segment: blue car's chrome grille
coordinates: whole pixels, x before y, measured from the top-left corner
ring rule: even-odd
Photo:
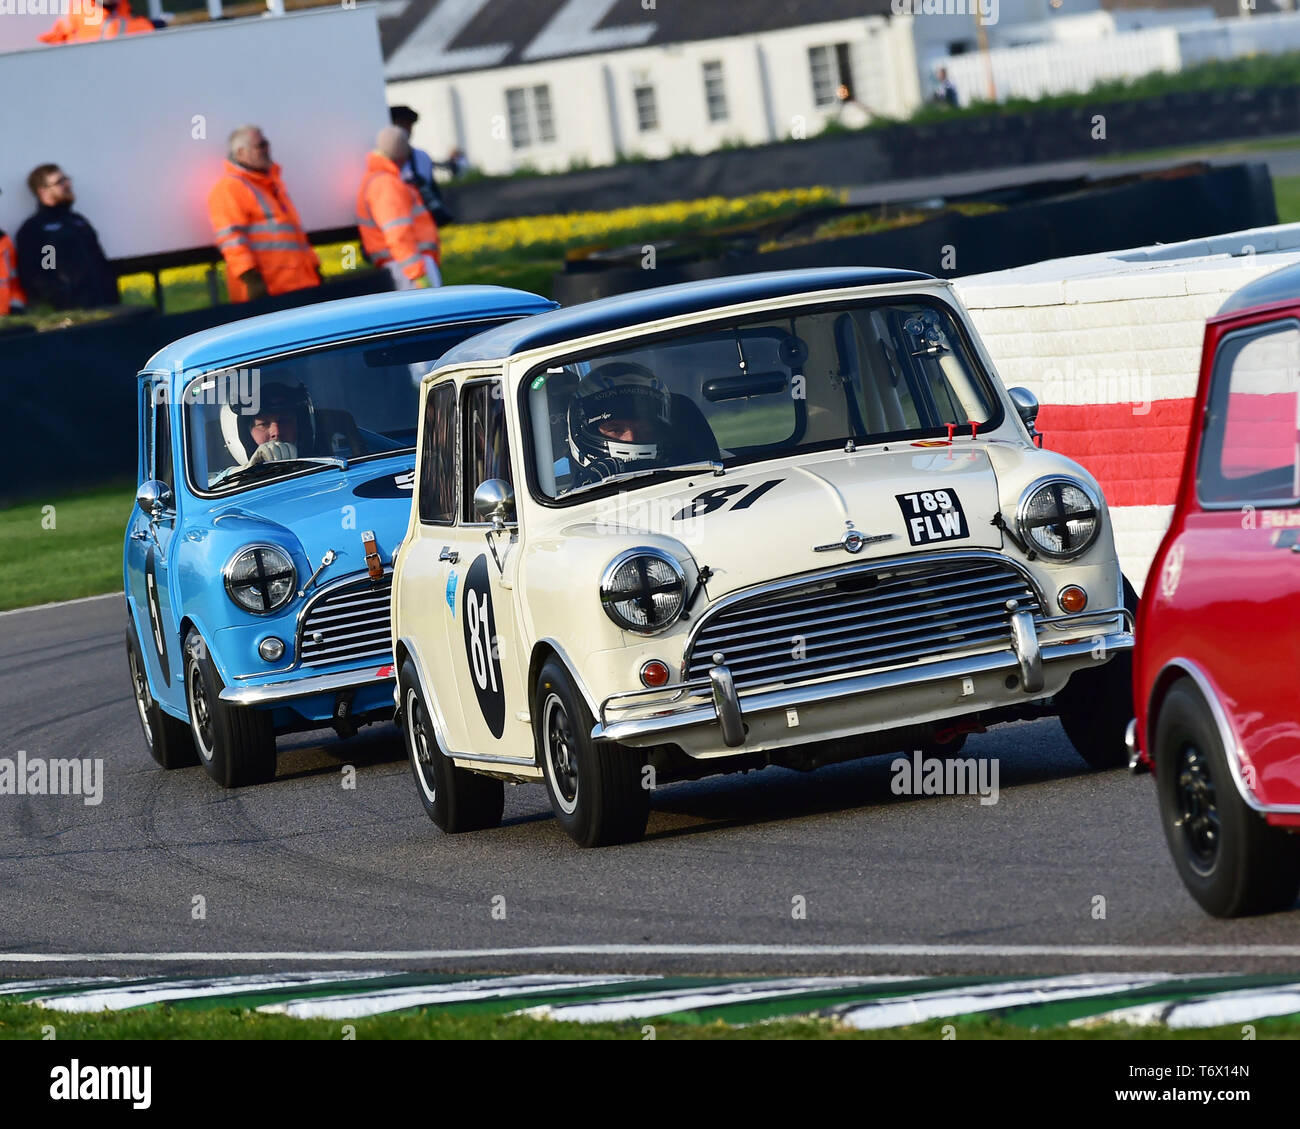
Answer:
[[[314,666],[372,658],[386,657],[391,653],[390,621],[391,573],[386,573],[381,580],[372,582],[367,577],[326,589],[310,602],[301,617],[298,634],[298,658],[301,666]]]

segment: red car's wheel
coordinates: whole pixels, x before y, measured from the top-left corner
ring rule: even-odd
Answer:
[[[1216,724],[1196,685],[1189,679],[1182,679],[1172,687],[1160,705],[1155,727],[1154,754],[1162,824],[1176,866],[1189,892],[1207,912],[1220,918],[1283,911],[1293,905],[1300,890],[1300,838],[1269,824],[1241,798],[1232,777]]]

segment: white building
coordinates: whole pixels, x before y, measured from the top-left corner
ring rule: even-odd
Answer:
[[[845,113],[847,123],[860,124],[868,114],[903,117],[922,100],[909,18],[894,19],[889,0],[775,0],[764,3],[692,0],[488,0],[386,0],[382,22],[390,103],[411,105],[421,116],[415,139],[439,158],[456,146],[483,172],[502,173],[529,166],[544,170],[611,163],[624,156],[664,157],[687,149],[702,153],[733,142],[760,143],[819,131],[827,119]],[[843,106],[837,92],[844,85],[852,96]]]

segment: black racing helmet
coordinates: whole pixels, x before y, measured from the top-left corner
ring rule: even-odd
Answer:
[[[661,381],[644,365],[626,361],[612,361],[598,367],[582,378],[570,402],[567,415],[569,449],[574,460],[584,469],[603,459],[615,458],[625,462],[650,461],[660,458],[671,420],[671,395]],[[610,438],[600,432],[600,424],[611,419],[631,420],[646,424],[645,430],[655,437],[651,441],[631,442]]]

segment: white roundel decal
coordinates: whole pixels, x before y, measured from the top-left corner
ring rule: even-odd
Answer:
[[[1173,599],[1179,584],[1183,568],[1185,553],[1184,545],[1180,542],[1173,547],[1165,560],[1161,577],[1161,592],[1166,599]]]

